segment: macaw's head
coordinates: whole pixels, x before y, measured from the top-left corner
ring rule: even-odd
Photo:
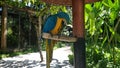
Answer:
[[[66,22],[67,24],[70,20],[70,18],[68,14],[64,12],[59,12],[57,15],[57,16],[66,20]]]

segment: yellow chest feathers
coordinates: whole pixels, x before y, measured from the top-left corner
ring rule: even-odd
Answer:
[[[63,18],[59,18],[58,16],[56,23],[56,24],[53,30],[51,30],[51,33],[54,35],[59,33],[62,27],[62,24]]]

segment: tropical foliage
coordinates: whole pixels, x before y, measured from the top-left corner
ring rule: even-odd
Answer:
[[[103,0],[103,1],[92,4],[87,4],[85,7],[85,20],[86,36],[86,47],[87,45],[86,52],[87,52],[86,54],[87,60],[86,58],[87,62],[87,68],[119,68],[120,66],[119,62],[120,58],[119,59],[120,51],[120,30],[119,32],[120,26],[120,1],[118,0]],[[71,55],[69,57],[71,60]]]
[[[120,58],[118,57],[120,53],[119,47],[120,43],[120,31],[119,33],[120,26],[119,28],[120,24],[120,1],[118,0],[103,0],[102,2],[98,2],[93,4],[90,4],[86,5],[86,9],[85,13],[86,13],[85,17],[86,31],[87,49],[87,58],[88,68],[102,68],[100,67],[105,68],[118,68],[120,67],[119,63]]]

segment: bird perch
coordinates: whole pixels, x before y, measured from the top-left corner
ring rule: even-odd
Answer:
[[[43,38],[55,40],[59,41],[72,42],[76,42],[77,38],[73,37],[62,36],[54,35],[52,36],[51,34],[47,33],[43,33],[42,36]]]

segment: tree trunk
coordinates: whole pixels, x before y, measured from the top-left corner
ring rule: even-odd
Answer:
[[[7,34],[7,9],[6,5],[3,5],[2,10],[2,17],[1,22],[2,24],[1,33],[2,31],[1,36],[1,49],[6,50],[7,46],[6,40],[7,42],[6,38]]]
[[[39,50],[41,61],[42,63],[43,59],[43,56],[41,50],[42,52],[41,47],[41,24],[42,26],[41,16],[39,16],[38,19],[38,24],[36,28],[37,28],[37,41]]]
[[[19,28],[18,37],[18,49],[20,49],[21,37],[20,38],[21,32],[20,31],[21,27],[20,29],[21,25],[20,23],[21,23],[20,17],[20,13],[19,12],[19,18],[18,16],[19,20],[18,30]]]

